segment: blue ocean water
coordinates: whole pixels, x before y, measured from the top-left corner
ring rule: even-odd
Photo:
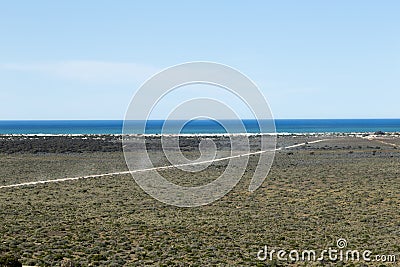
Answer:
[[[400,132],[400,119],[275,119],[276,132],[281,133],[332,133],[367,132],[383,131],[386,132]],[[33,121],[0,121],[0,134],[122,134],[123,120],[51,120]],[[173,133],[179,132],[188,134],[195,133],[222,133],[226,132],[220,124],[214,121],[208,120],[194,120],[186,124],[180,132],[181,121],[172,122],[168,132]],[[146,133],[151,134],[160,134],[164,121],[159,120],[147,121],[146,128]],[[260,129],[256,120],[243,120],[244,127],[248,133],[259,133]],[[234,120],[221,121],[223,124],[228,125],[239,133],[244,131],[240,126],[242,121]],[[143,130],[137,128],[136,133],[143,133]],[[142,123],[136,122],[138,126]],[[133,120],[132,125],[136,123]]]

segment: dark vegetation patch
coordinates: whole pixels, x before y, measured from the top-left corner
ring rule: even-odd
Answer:
[[[73,153],[96,152],[111,152],[122,151],[121,139],[118,136],[105,135],[101,136],[57,136],[28,136],[0,137],[0,153],[5,153],[9,154],[18,153]]]

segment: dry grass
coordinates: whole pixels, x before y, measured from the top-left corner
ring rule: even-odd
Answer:
[[[264,245],[289,250],[315,249],[320,250],[330,247],[334,247],[338,238],[347,238],[349,249],[372,250],[374,254],[396,254],[399,258],[400,246],[400,172],[400,151],[378,142],[355,138],[333,139],[331,141],[311,145],[277,153],[275,163],[262,187],[252,194],[246,190],[258,157],[252,156],[248,170],[238,186],[222,199],[210,205],[196,208],[178,208],[165,205],[153,199],[141,190],[129,175],[125,175],[9,189],[0,189],[0,218],[1,250],[19,254],[22,262],[27,265],[55,266],[64,258],[70,258],[80,266],[122,266],[163,265],[222,266],[287,265],[287,262],[259,262],[255,255]],[[122,154],[115,152],[74,154],[13,154],[0,156],[0,182],[7,184],[46,177],[54,179],[67,176],[125,170]],[[205,181],[222,168],[217,163],[196,178]],[[169,170],[169,178],[185,182],[185,177],[178,170]],[[280,143],[286,145],[300,142],[305,138],[279,138]],[[336,266],[342,263],[322,262],[320,266]],[[359,263],[355,265],[380,266],[376,263]]]

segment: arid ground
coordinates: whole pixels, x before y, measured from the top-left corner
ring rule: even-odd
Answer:
[[[39,266],[59,266],[64,258],[70,259],[76,266],[278,266],[292,265],[297,266],[396,266],[400,260],[400,137],[396,135],[373,138],[344,135],[329,136],[278,136],[278,148],[319,139],[329,139],[322,142],[277,151],[273,166],[264,183],[257,191],[250,193],[247,188],[259,156],[251,156],[245,175],[236,187],[221,199],[209,205],[193,208],[178,208],[161,203],[146,194],[135,182],[131,175],[118,175],[0,189],[0,254],[17,256],[24,265]],[[25,182],[117,172],[127,170],[119,137],[115,136],[79,137],[18,137],[2,136],[0,140],[0,186],[16,184]],[[331,261],[327,258],[318,262],[294,262],[276,259],[261,261],[257,258],[257,253],[266,246],[271,249],[294,250],[321,250],[337,247],[336,241],[341,237],[347,240],[347,249],[363,251],[370,250],[373,255],[396,256],[397,263],[370,261]],[[161,171],[172,181],[183,184],[202,183],[214,179],[223,171],[227,162],[220,161],[194,176],[186,176],[182,171],[171,169]],[[193,158],[199,153],[195,148],[198,140],[187,139],[184,154]],[[158,153],[155,146],[154,158]]]

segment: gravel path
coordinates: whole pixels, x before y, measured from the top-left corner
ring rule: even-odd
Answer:
[[[40,184],[44,184],[49,183],[70,181],[82,179],[95,178],[118,175],[137,173],[156,170],[160,170],[192,165],[197,165],[216,162],[234,158],[238,158],[243,156],[247,156],[260,154],[270,151],[266,150],[264,151],[260,151],[238,155],[220,158],[206,161],[191,163],[158,167],[144,169],[138,170],[117,172],[101,174],[84,176],[63,178],[51,180],[45,180],[29,182],[21,183],[17,184],[7,185],[0,186],[0,189],[7,188],[13,188],[17,187],[30,186]],[[319,140],[311,141],[283,147],[276,149],[278,151],[284,149],[289,149],[306,145],[308,144],[317,143],[329,140],[330,139],[321,139]]]

